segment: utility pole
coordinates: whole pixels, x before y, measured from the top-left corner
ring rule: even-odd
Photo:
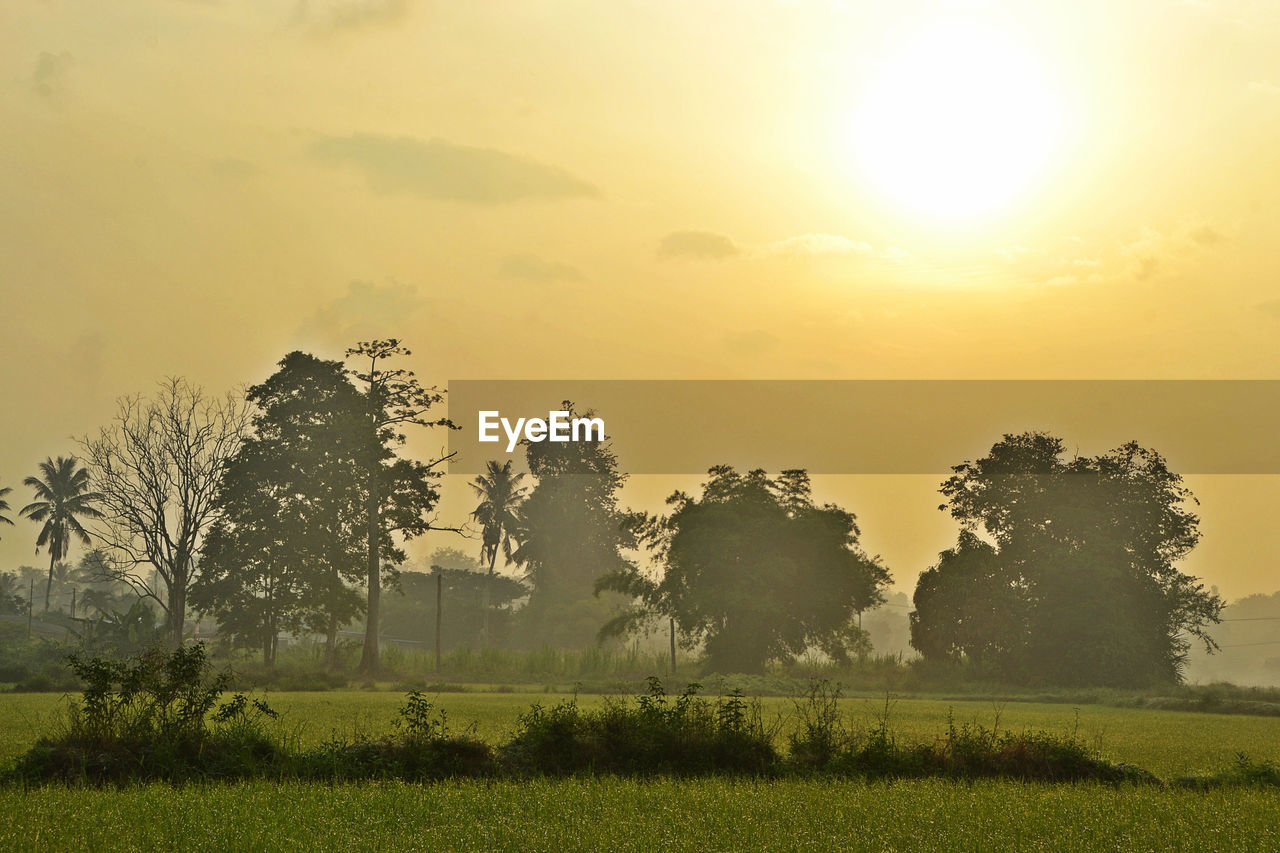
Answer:
[[[34,605],[34,578],[30,578],[28,606],[28,632],[27,636],[29,640],[32,633],[32,624]]]
[[[441,567],[437,565],[432,567],[436,575],[436,613],[435,636],[435,670],[438,676],[441,670],[441,633],[442,611],[442,583],[443,577]]]
[[[70,606],[70,616],[74,621],[76,610],[76,597],[77,589],[73,587]]]

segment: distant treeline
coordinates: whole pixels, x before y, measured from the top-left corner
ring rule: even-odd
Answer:
[[[191,612],[213,620],[222,644],[256,651],[269,667],[284,637],[320,636],[327,665],[336,667],[347,626],[364,625],[358,670],[371,675],[380,671],[382,636],[425,641],[437,592],[450,603],[437,627],[448,647],[581,648],[600,640],[654,631],[702,658],[705,671],[759,673],[770,663],[814,654],[839,665],[873,651],[861,615],[883,603],[892,576],[880,559],[863,551],[855,515],[837,505],[816,503],[804,469],[769,473],[712,467],[698,494],[672,493],[661,515],[624,509],[618,498],[625,479],[607,437],[575,442],[523,442],[525,472],[493,461],[469,484],[477,503],[466,525],[444,526],[436,517],[446,456],[421,462],[401,454],[410,428],[455,429],[437,410],[445,395],[396,364],[408,352],[395,340],[376,340],[348,350],[348,364],[291,351],[270,377],[241,394],[213,398],[181,379],[168,380],[154,396],[122,398],[114,422],[80,442],[80,455],[47,460],[26,482],[37,499],[19,512],[42,525],[36,545],[49,553],[43,613],[68,610],[67,581],[85,584],[71,627],[93,649],[126,651],[148,641],[178,647],[189,634]],[[1206,628],[1219,618],[1222,600],[1176,566],[1200,538],[1194,498],[1158,452],[1130,443],[1097,457],[1067,456],[1062,440],[1042,432],[1003,436],[983,459],[960,463],[942,486],[943,506],[961,526],[958,540],[919,580],[910,617],[910,644],[932,664],[960,664],[984,678],[1024,684],[1142,686],[1179,681],[1193,640],[1213,647]],[[404,542],[432,530],[453,530],[475,551],[439,550],[433,574],[404,572]],[[32,585],[9,574],[0,579],[0,610],[31,611]],[[95,545],[72,573],[65,558],[76,541]],[[520,572],[519,580],[497,572],[499,556]]]

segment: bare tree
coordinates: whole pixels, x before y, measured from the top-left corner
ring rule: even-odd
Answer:
[[[112,554],[111,574],[157,602],[165,614],[166,634],[174,648],[182,643],[188,591],[198,573],[198,557],[204,533],[219,517],[218,490],[224,466],[240,445],[248,425],[249,410],[241,395],[230,393],[214,399],[182,378],[169,378],[150,399],[140,395],[120,398],[116,418],[95,437],[80,440],[90,466],[93,490],[99,493],[103,519],[93,532]]]

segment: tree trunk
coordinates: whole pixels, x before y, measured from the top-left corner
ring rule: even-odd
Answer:
[[[482,603],[482,616],[481,647],[487,647],[490,642],[490,616],[491,586],[496,564],[497,546],[495,545],[491,552],[486,580],[483,588]]]
[[[50,555],[50,561],[47,581],[46,586],[46,590],[44,606],[44,612],[47,616],[49,609],[51,589],[55,563],[54,552],[51,548]]]
[[[381,536],[380,507],[380,468],[375,461],[375,469],[371,472],[367,510],[368,536],[367,559],[367,577],[368,589],[366,630],[359,672],[370,675],[376,674],[380,667],[379,640],[380,572],[379,549]]]
[[[337,669],[337,647],[338,619],[336,613],[331,611],[329,615],[329,621],[326,639],[325,656],[325,660],[327,668],[332,669]]]
[[[166,626],[170,647],[176,649],[182,647],[184,636],[186,587],[185,580],[175,574],[174,580],[170,585],[168,597],[169,603],[166,621]]]

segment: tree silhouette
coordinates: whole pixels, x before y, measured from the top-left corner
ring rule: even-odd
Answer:
[[[783,471],[776,479],[757,469],[742,476],[729,466],[713,467],[698,499],[677,491],[667,501],[674,509],[670,516],[647,517],[637,523],[640,542],[651,549],[664,570],[661,580],[651,579],[633,564],[599,578],[595,587],[631,595],[639,603],[604,625],[602,637],[630,632],[654,614],[674,618],[689,646],[705,641],[709,670],[720,672],[762,672],[768,660],[791,657],[814,645],[837,660],[847,659],[849,651],[862,645],[863,634],[854,621],[857,613],[881,603],[891,576],[879,560],[864,553],[858,545],[859,532],[853,514],[831,504],[817,505],[812,500],[808,475],[802,470]]]
[[[44,612],[48,612],[55,565],[67,555],[72,536],[87,545],[91,538],[81,523],[80,517],[101,518],[103,513],[93,505],[103,497],[97,492],[89,491],[89,471],[74,457],[59,457],[55,460],[50,458],[40,464],[40,477],[26,477],[23,484],[34,489],[36,500],[23,508],[20,514],[37,523],[44,522],[37,540],[37,554],[41,547],[48,547],[50,561],[45,595]]]
[[[368,360],[366,369],[348,369],[347,374],[363,386],[365,407],[364,440],[364,466],[366,478],[366,580],[367,586],[366,631],[359,670],[371,674],[380,668],[379,623],[382,576],[382,542],[393,531],[406,538],[420,535],[433,528],[429,515],[440,495],[433,481],[442,475],[435,468],[454,455],[450,454],[426,463],[397,458],[394,447],[405,443],[404,428],[409,425],[458,429],[448,418],[431,418],[428,411],[443,401],[445,392],[433,387],[423,387],[411,370],[383,366],[388,359],[412,354],[395,339],[364,341],[346,352],[347,357]]]
[[[102,494],[103,522],[95,532],[111,554],[110,575],[156,602],[165,614],[165,629],[169,644],[176,649],[183,641],[188,593],[200,576],[199,556],[205,533],[221,515],[217,492],[225,466],[238,449],[249,417],[242,394],[229,393],[221,398],[208,398],[202,389],[179,377],[163,381],[154,397],[131,396],[119,399],[117,417],[95,437],[80,440],[92,468],[94,487]]]
[[[1063,440],[1043,432],[1004,436],[985,457],[956,466],[939,491],[950,500],[944,507],[968,531],[984,530],[995,550],[979,548],[976,539],[965,539],[920,578],[912,643],[928,656],[953,656],[958,652],[990,663],[1006,677],[1020,682],[1134,687],[1179,681],[1193,637],[1214,648],[1207,626],[1219,621],[1222,599],[1175,565],[1195,547],[1200,535],[1194,497],[1159,454],[1132,441],[1097,457],[1067,456]],[[993,619],[998,612],[1002,621],[996,636],[976,637],[967,623]]]
[[[13,526],[13,521],[3,513],[10,511],[10,506],[5,498],[12,490],[10,487],[0,488],[0,523],[7,524]]]
[[[488,564],[482,607],[482,644],[489,641],[489,615],[492,579],[498,552],[501,547],[506,561],[512,560],[514,539],[513,535],[518,523],[516,512],[527,491],[520,484],[525,474],[512,471],[512,459],[500,465],[494,460],[489,460],[485,474],[478,475],[470,486],[480,501],[471,516],[482,526],[481,559]]]
[[[335,664],[337,631],[360,612],[362,601],[352,585],[360,580],[364,543],[365,477],[362,469],[364,401],[345,374],[343,364],[296,351],[285,356],[274,375],[247,391],[248,400],[257,406],[251,433],[227,464],[218,491],[223,516],[211,527],[202,552],[201,583],[192,590],[192,604],[217,617],[220,631],[239,644],[261,649],[266,664],[274,664],[280,630],[326,633],[326,662]]]

